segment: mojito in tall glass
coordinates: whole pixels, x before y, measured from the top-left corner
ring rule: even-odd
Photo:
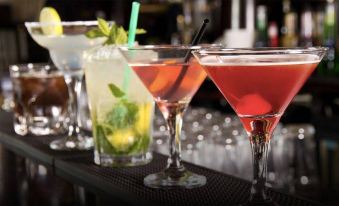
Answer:
[[[103,46],[87,51],[84,56],[85,62],[85,76],[92,122],[93,126],[93,133],[95,144],[95,155],[94,159],[96,164],[104,166],[130,166],[146,164],[153,158],[149,150],[152,139],[152,121],[154,110],[154,105],[152,97],[142,83],[128,66],[126,62],[116,47],[117,46]]]

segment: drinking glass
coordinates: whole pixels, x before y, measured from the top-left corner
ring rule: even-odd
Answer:
[[[14,114],[14,129],[17,134],[22,135],[29,133],[36,135],[41,135],[58,134],[66,131],[68,116],[68,105],[69,97],[67,87],[62,73],[53,66],[46,64],[33,64],[12,65],[10,67],[10,76],[13,84]]]
[[[85,135],[81,131],[80,124],[81,126],[81,120],[79,114],[79,101],[81,90],[81,85],[84,71],[83,70],[83,51],[92,48],[101,44],[105,41],[105,38],[100,38],[90,39],[85,36],[85,33],[91,29],[97,28],[98,24],[97,21],[75,21],[73,22],[50,23],[26,22],[25,25],[32,38],[41,46],[49,50],[50,56],[53,62],[56,66],[64,75],[69,91],[71,108],[70,123],[68,135],[66,138],[59,139],[52,142],[50,144],[51,149],[60,150],[87,150],[93,148],[93,138]],[[57,35],[55,34],[50,34],[50,31],[56,28],[60,29],[62,33]]]
[[[152,142],[152,128],[154,109],[154,103],[152,97],[140,80],[130,68],[116,46],[102,46],[91,49],[85,52],[84,57],[84,63],[86,82],[93,128],[94,144],[95,142],[94,159],[95,163],[102,166],[133,166],[146,164],[151,161],[152,155],[149,149]],[[117,90],[125,94],[122,95],[116,95]]]
[[[145,185],[152,188],[193,188],[205,185],[206,181],[206,177],[188,171],[181,162],[181,132],[183,121],[183,115],[192,98],[206,77],[206,74],[194,58],[190,54],[191,50],[200,48],[201,47],[184,46],[180,45],[176,46],[159,46],[150,45],[146,46],[140,46],[131,48],[121,47],[120,50],[126,59],[129,65],[134,71],[152,95],[154,100],[166,121],[169,134],[169,157],[167,163],[167,167],[162,171],[158,173],[148,175],[144,180]]]
[[[307,79],[315,69],[325,54],[327,49],[322,47],[312,47],[308,48],[269,48],[247,49],[228,49],[224,48],[214,49],[204,49],[192,52],[199,62],[238,115],[244,127],[248,134],[252,150],[253,168],[253,178],[249,205],[271,205],[275,204],[266,196],[265,188],[267,169],[267,161],[268,147],[273,131],[288,105]]]

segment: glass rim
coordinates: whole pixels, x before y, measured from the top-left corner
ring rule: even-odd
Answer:
[[[58,70],[56,66],[52,64],[46,63],[23,63],[21,64],[13,64],[9,65],[10,74],[11,73],[18,73],[22,72],[24,73],[28,71],[34,71],[34,69],[41,68],[44,70],[52,72],[55,74],[55,73],[59,73],[62,74],[60,70]]]
[[[98,21],[96,20],[90,20],[86,21],[62,21],[57,23],[55,22],[44,22],[46,23],[38,22],[25,22],[24,25],[29,28],[34,27],[54,26],[60,25],[63,26],[96,26],[98,25]],[[114,23],[114,21],[108,21],[109,25],[110,24]]]
[[[319,46],[316,46],[312,47],[271,47],[249,48],[224,48],[226,47],[218,48],[212,48],[202,49],[193,51],[192,50],[193,54],[206,55],[253,55],[257,54],[264,55],[276,54],[274,55],[293,54],[310,54],[316,52],[326,52],[328,49],[328,47]]]
[[[218,47],[222,48],[224,46],[221,44],[200,44],[192,46],[193,45],[185,44],[175,45],[165,44],[161,44],[159,45],[140,45],[132,47],[124,46],[120,46],[119,49],[123,51],[132,51],[151,50],[157,49],[162,50],[167,50],[171,49],[180,50],[193,50],[200,49],[206,47],[213,47],[217,48]]]
[[[42,62],[39,62],[35,63],[23,63],[13,64],[9,65],[10,68],[14,66],[21,67],[26,67],[30,68],[35,67],[39,67],[48,66],[53,68],[54,66],[55,68],[57,67],[53,64],[46,62],[47,63]]]

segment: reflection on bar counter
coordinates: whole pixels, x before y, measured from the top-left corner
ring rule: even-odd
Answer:
[[[251,155],[251,149],[247,135],[241,124],[239,118],[232,114],[226,115],[218,110],[201,107],[190,107],[184,119],[185,124],[183,128],[182,143],[182,152],[183,160],[199,165],[249,180],[251,180],[252,176],[251,169],[247,169],[252,162]],[[268,181],[269,187],[279,188],[289,192],[295,192],[295,187],[317,187],[318,182],[320,181],[317,175],[316,155],[315,138],[314,140],[315,128],[310,124],[279,124],[275,130],[269,151],[270,155],[268,162]],[[163,154],[168,154],[167,146],[168,142],[166,135],[165,122],[157,110],[154,122],[154,141],[152,146],[154,150]]]

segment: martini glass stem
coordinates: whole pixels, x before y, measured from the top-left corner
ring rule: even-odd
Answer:
[[[71,109],[70,114],[70,122],[68,136],[70,138],[79,138],[80,136],[80,130],[79,126],[81,122],[79,114],[79,100],[81,92],[82,78],[82,76],[78,75],[73,75],[71,76],[66,76],[65,79],[68,86],[69,93],[70,97],[70,105]]]
[[[170,154],[167,162],[167,166],[164,172],[170,177],[177,178],[182,177],[184,172],[185,172],[185,169],[181,161],[181,144],[180,140],[182,127],[183,118],[183,114],[186,107],[182,105],[178,104],[174,104],[176,105],[168,105],[167,108],[166,112],[164,112],[164,116],[167,122],[167,125],[170,139],[169,140],[169,152]]]
[[[251,134],[250,136],[250,140],[252,152],[253,168],[253,178],[251,192],[250,203],[257,203],[266,202],[268,199],[266,195],[266,191],[265,187],[267,172],[267,163],[268,149],[270,136],[269,136],[265,134]]]

